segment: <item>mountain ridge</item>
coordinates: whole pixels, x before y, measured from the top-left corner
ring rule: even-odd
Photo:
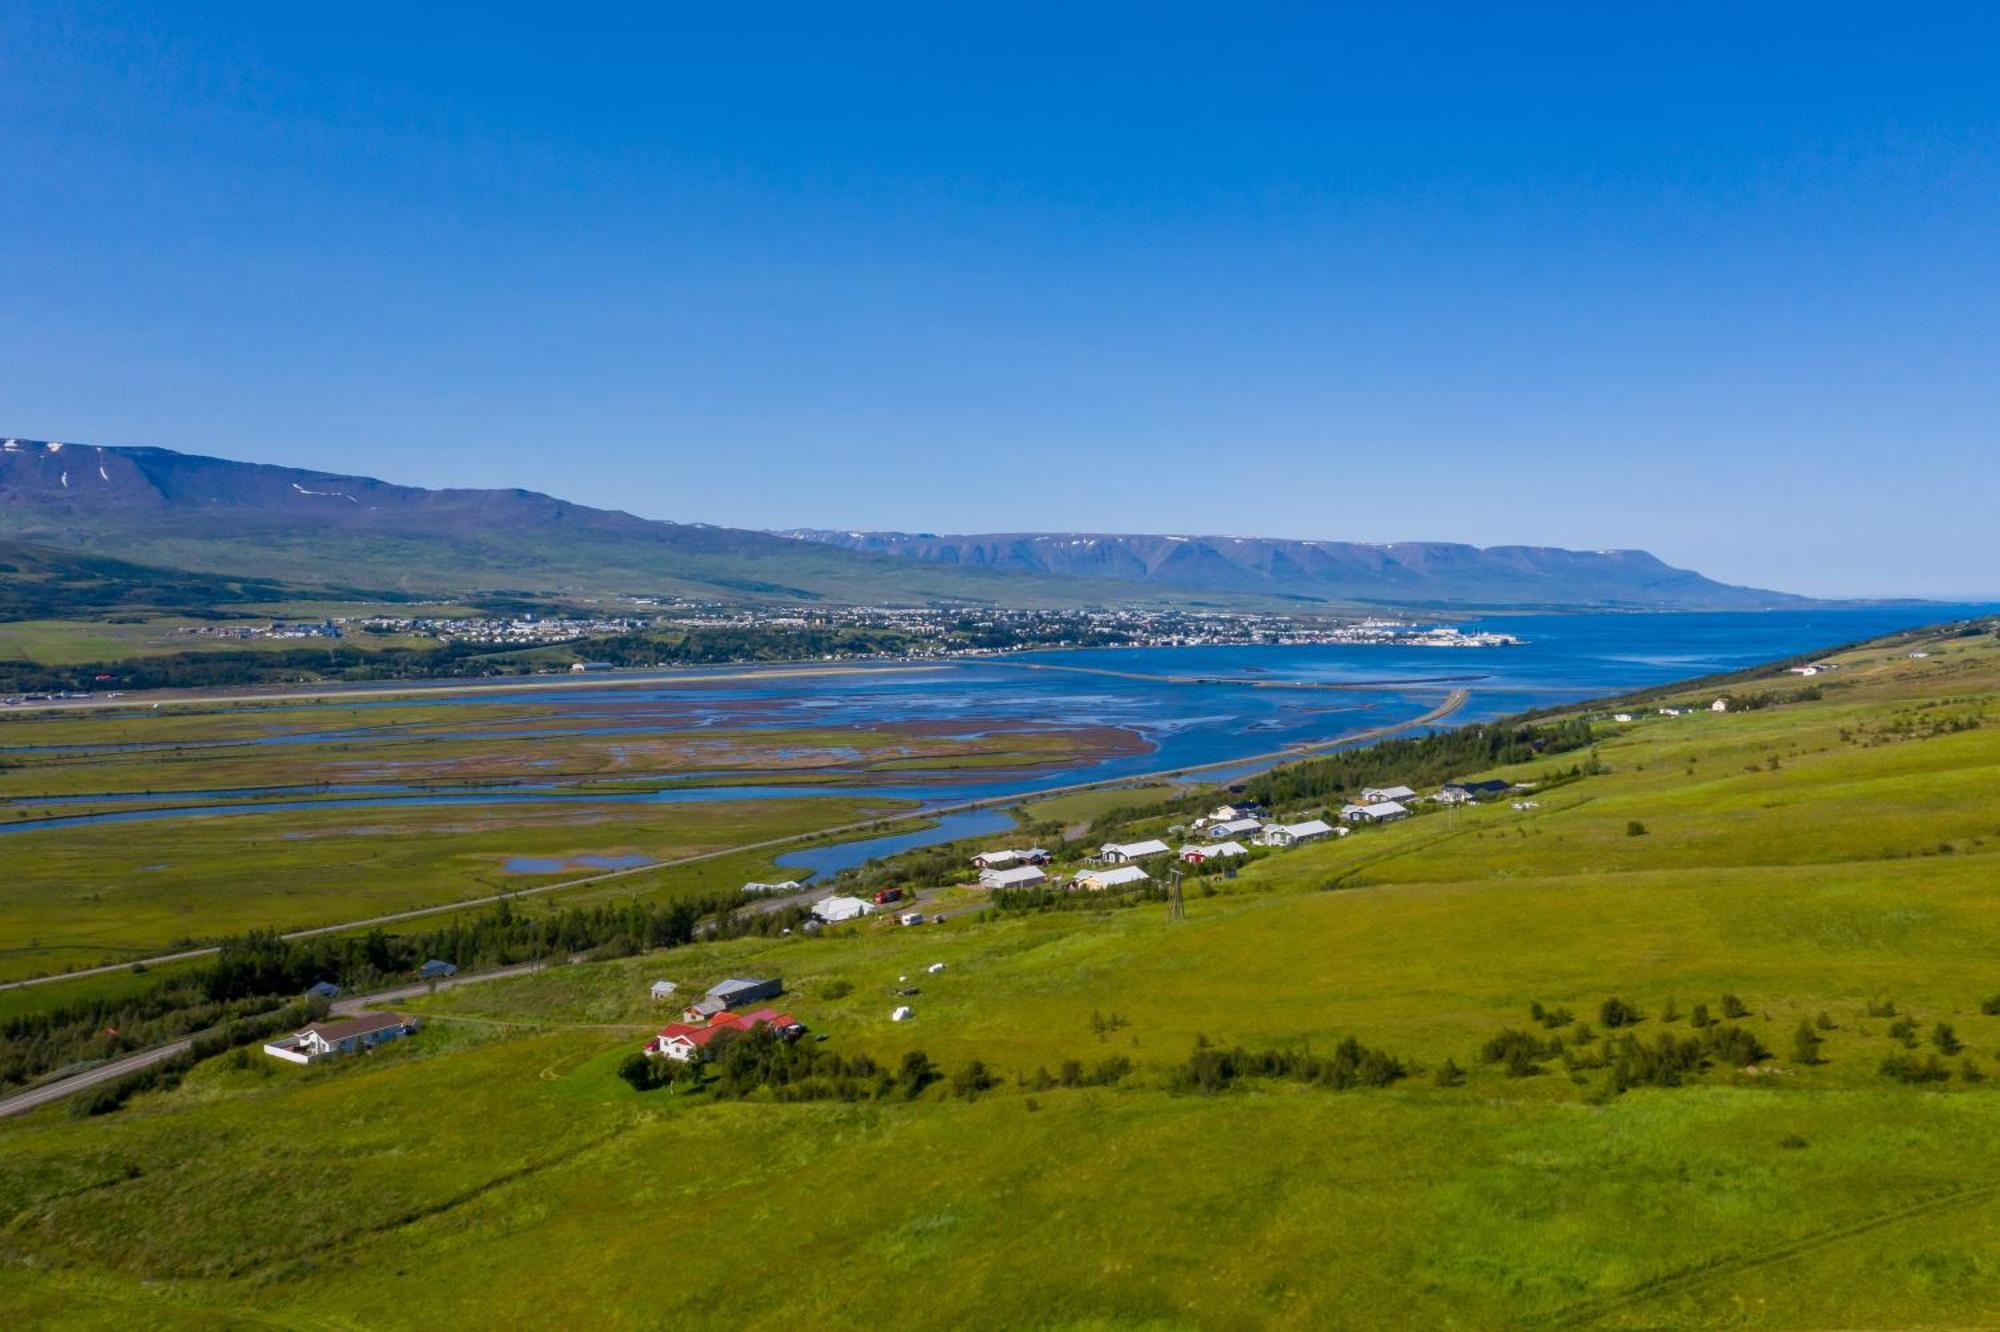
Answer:
[[[1585,552],[1530,546],[1480,548],[1456,543],[1362,543],[1264,538],[1035,533],[956,537],[801,528],[779,533],[640,517],[519,488],[425,488],[319,470],[228,460],[150,446],[91,445],[12,438],[0,441],[0,536],[160,567],[306,583],[380,586],[411,595],[623,593],[744,601],[1050,606],[1118,605],[1140,595],[1161,604],[1564,608],[1744,609],[1812,605],[1806,598],[1719,583],[1637,551]]]
[[[1546,546],[1510,545],[1483,547],[1451,542],[1364,543],[1333,540],[1202,535],[1091,533],[1002,533],[958,535],[795,528],[780,533],[793,539],[935,564],[1090,576],[1184,591],[1292,596],[1373,604],[1570,606],[1728,609],[1777,608],[1812,604],[1809,598],[1764,589],[1737,587],[1667,564],[1646,551],[1626,549],[1582,551]]]

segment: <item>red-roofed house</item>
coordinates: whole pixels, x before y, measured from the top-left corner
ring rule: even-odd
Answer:
[[[724,1013],[705,1025],[698,1026],[684,1023],[671,1023],[662,1028],[658,1036],[645,1047],[645,1053],[690,1062],[724,1035],[744,1033],[767,1024],[783,1039],[794,1039],[806,1029],[792,1015],[766,1008],[747,1013]]]

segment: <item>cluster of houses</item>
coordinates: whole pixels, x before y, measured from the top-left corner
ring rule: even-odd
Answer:
[[[666,1024],[644,1048],[646,1055],[688,1063],[705,1056],[718,1041],[767,1026],[783,1040],[794,1040],[805,1034],[807,1028],[789,1013],[768,1007],[751,1009],[750,1005],[783,995],[782,978],[728,978],[709,988],[703,998],[684,1007],[680,1021]],[[663,980],[654,982],[650,992],[655,1002],[670,999],[678,992],[675,983]]]

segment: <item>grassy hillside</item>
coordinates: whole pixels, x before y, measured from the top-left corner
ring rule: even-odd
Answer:
[[[253,603],[283,602],[299,594],[271,578],[215,575],[142,565],[98,555],[23,542],[0,540],[0,622],[97,615],[115,612],[201,612]],[[254,561],[246,561],[241,568],[261,567]]]
[[[916,930],[873,921],[817,937],[743,938],[473,987],[417,1002],[429,1026],[404,1048],[308,1071],[226,1056],[112,1116],[79,1122],[48,1111],[0,1126],[0,1300],[27,1324],[407,1326],[480,1319],[611,1327],[983,1326],[998,1327],[1953,1327],[1990,1325],[2000,1299],[2000,1014],[1997,1010],[2000,639],[1913,636],[1844,654],[1838,673],[1732,684],[1737,711],[1598,722],[1597,755],[1534,760],[1500,776],[1591,770],[1540,791],[1537,808],[1439,812],[1271,858],[1189,897],[1185,922],[1169,923],[1156,902],[961,918]],[[844,1102],[629,1089],[615,1068],[659,1020],[646,983],[782,972],[792,1010],[828,1039],[812,1048],[891,1067],[921,1048],[945,1076],[921,1092]],[[1329,1061],[1349,1035],[1400,1060],[1405,1077],[1348,1091],[1219,1059],[1230,1047]],[[1658,1073],[1661,1050],[1692,1052],[1672,1077]],[[972,1060],[999,1078],[977,1091]]]

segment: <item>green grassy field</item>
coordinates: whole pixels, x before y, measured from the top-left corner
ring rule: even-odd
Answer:
[[[0,890],[0,980],[162,953],[186,941],[202,942],[252,929],[297,929],[491,895],[592,874],[583,862],[549,872],[509,873],[506,862],[518,856],[567,862],[578,855],[637,856],[662,861],[845,824],[904,807],[900,803],[833,796],[659,806],[588,803],[293,810],[99,825],[6,833],[6,872]],[[636,875],[619,881],[622,895],[713,888],[716,870],[693,874]]]
[[[1192,887],[1182,923],[1157,905],[974,918],[910,930],[878,918],[813,937],[743,938],[463,988],[412,1003],[426,1029],[400,1049],[306,1070],[224,1057],[108,1118],[77,1122],[49,1110],[0,1126],[0,1300],[27,1325],[399,1327],[472,1319],[593,1327],[1991,1327],[2000,1299],[2000,1019],[1981,1007],[2000,987],[2000,800],[2000,643],[1990,636],[1852,653],[1812,698],[1749,711],[1600,723],[1599,772],[1537,793],[1538,808],[1439,812],[1262,860],[1235,880]],[[613,1070],[661,1018],[646,985],[775,972],[787,979],[787,1004],[835,1049],[891,1062],[920,1047],[949,1074],[976,1058],[1002,1079],[985,1094],[839,1104],[630,1091]],[[1639,1038],[1691,1037],[1695,1004],[1720,1011],[1731,994],[1765,1057],[1619,1093],[1589,1056],[1604,1048],[1606,999],[1635,1006]],[[1255,1077],[1219,1093],[1187,1091],[1173,1074],[1198,1042],[1324,1053],[1349,1034],[1400,1057],[1410,1074],[1390,1087],[1344,1091]],[[1479,1050],[1505,1028],[1564,1036],[1571,1054],[1514,1077]],[[1039,1088],[1037,1071],[1120,1058],[1133,1070],[1110,1085]],[[1938,1054],[1946,1079],[1918,1086],[1883,1077],[1884,1058]],[[1824,1043],[1810,1064],[1793,1051],[1802,1020]],[[1800,682],[1781,678],[1733,691],[1792,696]],[[1594,1028],[1531,1021],[1537,1003]]]

